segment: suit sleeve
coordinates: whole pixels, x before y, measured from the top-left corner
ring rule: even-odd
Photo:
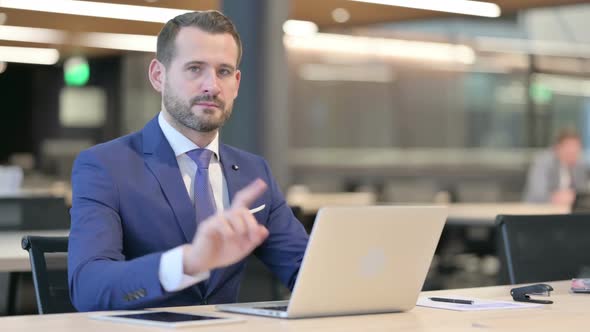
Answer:
[[[268,178],[269,189],[271,196],[271,203],[268,220],[266,225],[269,231],[269,236],[265,241],[255,252],[255,253],[264,263],[279,279],[286,286],[291,290],[293,289],[302,260],[304,255],[308,240],[308,236],[301,222],[296,219],[291,209],[287,204],[277,184],[274,180],[267,164],[264,161],[264,165]]]
[[[119,210],[119,194],[115,184],[107,169],[100,164],[91,151],[86,151],[81,153],[74,163],[72,174],[73,198],[71,212],[71,226],[68,253],[68,278],[72,303],[80,311],[145,308],[151,303],[170,295],[161,286],[158,275],[158,271],[161,253],[156,253],[126,261],[123,252],[123,234]]]

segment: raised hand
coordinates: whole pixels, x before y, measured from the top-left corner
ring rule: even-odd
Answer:
[[[259,225],[249,209],[250,205],[268,188],[264,181],[257,179],[241,190],[237,192],[230,208],[203,221],[198,228],[192,243],[184,246],[183,261],[184,273],[191,275],[213,269],[227,266],[237,262],[245,257],[264,241],[268,235],[268,230],[263,226]]]

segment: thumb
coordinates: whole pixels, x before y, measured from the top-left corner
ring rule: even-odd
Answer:
[[[267,185],[264,181],[260,179],[256,179],[241,190],[237,192],[232,203],[231,208],[247,208],[259,197],[266,191]]]

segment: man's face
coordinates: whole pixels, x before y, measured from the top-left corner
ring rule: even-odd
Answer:
[[[580,141],[575,138],[568,138],[557,144],[556,149],[557,156],[561,163],[567,166],[571,166],[575,165],[579,158],[582,150],[582,146]]]
[[[174,119],[184,126],[200,132],[210,132],[220,128],[231,115],[234,100],[238,93],[240,78],[240,73],[237,69],[238,48],[236,42],[230,34],[212,34],[193,27],[180,28],[175,41],[175,54],[166,70],[162,94],[164,108]]]

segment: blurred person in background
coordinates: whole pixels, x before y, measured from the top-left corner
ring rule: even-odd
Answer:
[[[575,130],[569,129],[563,129],[558,133],[557,138],[553,146],[536,157],[529,170],[524,192],[524,201],[532,203],[548,203],[571,207],[575,199],[577,192],[586,192],[588,184],[587,170],[582,160],[582,144],[580,136]]]
[[[98,145],[80,153],[72,170],[73,196],[68,256],[68,267],[70,294],[74,306],[81,311],[125,309],[236,302],[246,257],[253,251],[284,285],[292,289],[306,248],[308,237],[302,225],[293,215],[263,158],[223,144],[219,140],[219,130],[230,116],[234,100],[238,94],[241,73],[239,67],[242,49],[240,38],[232,22],[217,10],[182,14],[169,21],[158,35],[156,58],[150,63],[148,74],[151,84],[162,96],[161,111],[138,132]]]

